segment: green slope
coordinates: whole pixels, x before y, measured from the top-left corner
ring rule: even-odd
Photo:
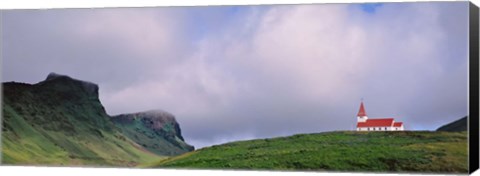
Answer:
[[[15,130],[11,131],[3,130],[2,137],[2,164],[13,165],[64,165],[71,166],[75,165],[92,166],[133,166],[142,163],[161,159],[162,157],[146,152],[134,143],[130,141],[117,132],[113,133],[111,132],[101,131],[102,137],[89,133],[66,135],[61,132],[57,132],[33,127],[28,124],[18,115],[13,112],[7,112],[12,108],[6,107],[4,113],[14,125],[12,126]]]
[[[173,115],[159,110],[151,111],[129,114],[124,114],[112,117],[112,120],[122,133],[146,149],[159,155],[166,156],[173,156],[185,153],[194,150],[194,147],[184,142],[184,140],[181,134],[180,128]]]
[[[94,84],[77,80],[64,76],[52,75],[45,81],[33,85],[20,83],[3,83],[3,100],[2,109],[3,113],[2,126],[2,164],[13,165],[66,165],[71,166],[75,165],[90,166],[131,166],[164,158],[146,150],[121,133],[110,120],[98,98],[98,86]]]
[[[444,172],[467,173],[467,132],[461,132],[402,131],[404,132],[330,132],[314,134],[304,134],[275,138],[233,142],[201,149],[178,156],[145,165],[145,167],[225,169],[286,170],[317,170],[340,171],[377,171],[414,172]]]
[[[467,118],[466,116],[462,118],[448,124],[442,126],[437,129],[437,131],[448,131],[452,132],[467,131],[468,121],[467,123]]]

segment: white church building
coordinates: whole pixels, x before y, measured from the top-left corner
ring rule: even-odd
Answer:
[[[368,119],[367,115],[364,107],[363,100],[360,105],[360,109],[357,115],[357,121],[356,130],[359,131],[402,131],[404,130],[404,126],[402,122],[395,122],[394,118],[374,118]]]

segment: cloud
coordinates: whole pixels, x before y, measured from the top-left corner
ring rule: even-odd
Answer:
[[[33,82],[43,79],[42,77],[52,71],[68,74],[72,76],[93,81],[106,85],[101,89],[111,89],[115,90],[136,83],[144,81],[148,77],[160,71],[164,68],[175,64],[182,56],[184,50],[189,50],[182,35],[183,24],[168,16],[181,18],[181,12],[174,9],[153,9],[149,8],[135,9],[123,9],[75,9],[53,10],[44,11],[40,10],[9,11],[5,13],[5,23],[8,27],[4,31],[6,35],[5,44],[5,62],[7,73],[13,72],[29,63],[35,63],[22,74],[12,74],[6,79],[19,80],[25,80]]]
[[[197,148],[229,141],[336,130],[353,130],[360,98],[365,98],[367,112],[370,117],[392,116],[405,123],[408,129],[421,130],[430,130],[466,115],[467,99],[467,3],[447,3],[387,3],[375,7],[374,13],[364,11],[360,5],[349,4],[197,7],[118,9],[29,11],[13,11],[5,14],[5,53],[4,64],[6,80],[34,82],[44,78],[37,77],[55,71],[100,84],[100,99],[111,115],[155,109],[162,109],[173,113],[180,123],[185,139]]]

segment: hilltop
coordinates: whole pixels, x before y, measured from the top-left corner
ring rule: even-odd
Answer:
[[[448,131],[452,132],[467,131],[468,127],[467,128],[468,123],[467,120],[467,116],[464,117],[459,119],[455,121],[442,126],[437,129],[437,131]]]
[[[178,156],[145,165],[144,167],[179,168],[226,169],[279,170],[349,171],[400,172],[440,172],[467,173],[468,169],[467,132],[403,131],[369,132],[340,131],[311,134],[301,134],[284,137],[233,142],[204,148]]]
[[[130,133],[124,133],[124,130],[116,126],[115,120],[107,114],[98,97],[98,85],[88,82],[75,79],[68,76],[50,73],[45,80],[35,84],[30,84],[11,82],[3,83],[3,101],[2,109],[3,113],[2,130],[2,164],[41,165],[70,165],[115,166],[131,166],[160,159],[166,156],[142,146],[137,140],[130,137]],[[170,155],[180,154],[194,149],[185,146],[190,146],[184,142],[179,132],[172,135],[180,139],[174,144],[165,139],[164,145],[169,145],[162,148],[167,154],[170,150]],[[166,136],[153,134],[156,139],[160,139]],[[179,126],[175,121],[171,121],[169,125]]]

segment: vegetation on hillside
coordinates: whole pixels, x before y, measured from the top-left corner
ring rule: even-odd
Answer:
[[[155,111],[147,111],[147,112],[128,114],[124,114],[112,117],[112,120],[118,128],[123,134],[137,143],[146,149],[156,154],[163,156],[173,156],[185,153],[194,150],[194,147],[186,143],[182,137],[180,128],[173,115],[165,112]]]
[[[110,120],[98,98],[98,85],[78,80],[65,76],[54,75],[39,83],[33,85],[20,83],[3,83],[3,89],[2,110],[3,114],[2,123],[2,164],[13,165],[60,165],[73,166],[78,165],[87,166],[134,166],[140,163],[155,161],[164,158],[146,150],[123,134],[115,126]]]
[[[455,121],[442,126],[437,129],[437,131],[448,131],[452,132],[467,131],[468,127],[467,126],[468,122],[467,121],[467,116],[464,117]]]
[[[284,170],[350,171],[401,172],[443,172],[466,173],[468,168],[467,155],[467,132],[400,131],[392,132],[352,132],[330,132],[314,134],[302,134],[285,137],[241,141],[212,146],[149,164],[143,167],[181,168],[226,169]]]
[[[31,124],[14,111],[9,105],[4,105],[4,123],[7,122],[10,129],[5,129],[2,133],[2,164],[13,165],[60,165],[73,166],[77,165],[88,166],[134,166],[141,163],[162,159],[161,157],[145,151],[120,133],[116,132],[100,130],[88,132],[91,128],[87,125],[79,124],[72,128],[72,132],[67,133],[45,129],[36,124]]]

